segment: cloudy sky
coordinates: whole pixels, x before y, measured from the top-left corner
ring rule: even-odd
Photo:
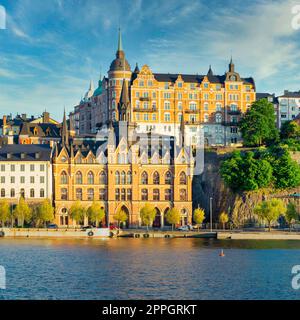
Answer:
[[[97,83],[101,69],[105,75],[115,54],[117,43],[117,31],[120,24],[123,31],[123,45],[132,68],[137,61],[140,66],[147,63],[154,72],[187,73],[206,73],[210,64],[216,74],[224,74],[232,53],[237,69],[243,77],[254,76],[257,86],[257,91],[281,94],[284,89],[300,90],[300,30],[293,30],[291,22],[293,18],[292,7],[300,1],[217,0],[207,1],[199,0],[47,0],[0,0],[0,5],[5,7],[7,14],[7,29],[0,32],[0,113],[24,113],[38,115],[45,109],[49,110],[56,119],[61,120],[64,106],[70,112],[87,89],[90,79]]]

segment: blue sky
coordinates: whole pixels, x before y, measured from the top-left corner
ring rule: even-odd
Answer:
[[[232,1],[172,0],[43,0],[0,0],[7,12],[7,29],[0,32],[0,113],[24,113],[38,115],[45,109],[49,110],[55,119],[61,120],[64,106],[70,112],[88,88],[90,78],[97,82],[101,71],[106,74],[110,64],[114,57],[117,44],[117,31],[120,23],[123,31],[123,45],[132,69],[137,61],[140,66],[147,63],[154,72],[187,73],[206,73],[210,63],[215,74],[223,74],[227,68],[231,52],[238,71],[243,77],[254,76],[259,92],[274,92],[280,95],[284,89],[300,90],[300,30],[294,30],[291,25],[292,16],[291,7],[300,1],[274,1],[236,0]]]

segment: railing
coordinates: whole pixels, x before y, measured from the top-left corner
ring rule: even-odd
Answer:
[[[158,109],[154,107],[146,108],[139,108],[135,107],[133,110],[133,111],[138,112],[156,112],[157,110]]]
[[[151,101],[151,98],[149,97],[140,97],[139,100],[142,101]]]

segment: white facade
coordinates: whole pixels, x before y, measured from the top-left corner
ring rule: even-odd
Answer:
[[[296,118],[300,113],[300,91],[298,92],[291,92],[285,91],[284,95],[279,97],[278,98],[278,114],[279,128],[285,121],[290,121]]]

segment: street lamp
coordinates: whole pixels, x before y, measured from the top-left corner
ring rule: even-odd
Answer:
[[[211,196],[210,199],[210,231],[212,232],[213,231],[212,226],[212,216],[213,212],[212,207],[212,202],[213,198]]]

